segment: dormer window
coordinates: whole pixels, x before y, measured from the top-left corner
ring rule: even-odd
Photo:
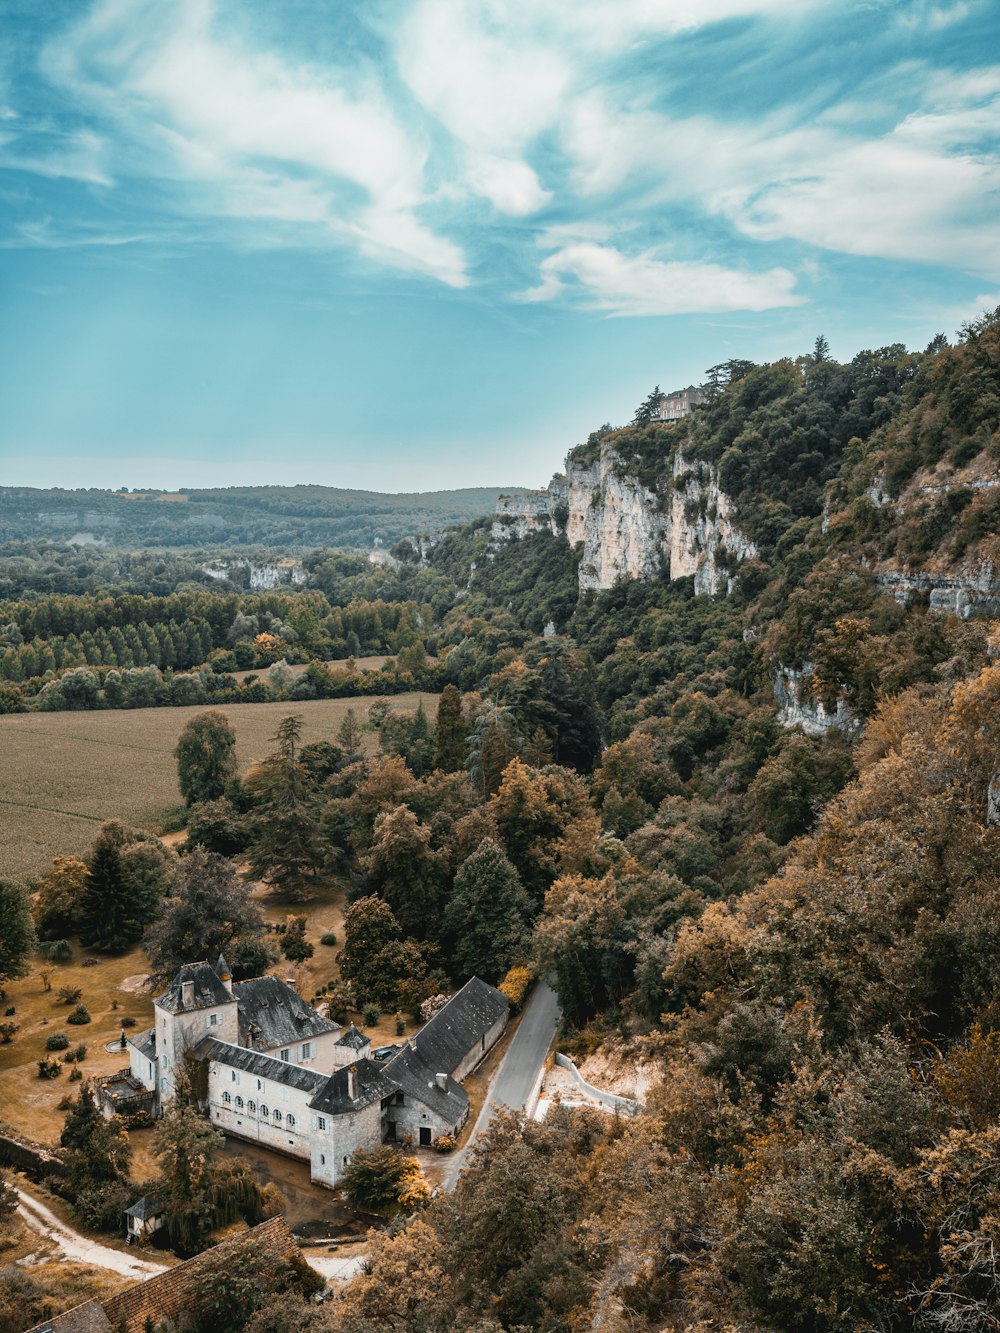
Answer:
[[[193,981],[183,981],[181,984],[181,996],[182,1006],[186,1008],[192,1006],[194,1002],[194,985]]]

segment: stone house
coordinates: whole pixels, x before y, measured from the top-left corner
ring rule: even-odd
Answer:
[[[706,400],[705,391],[693,384],[685,388],[661,396],[659,400],[659,412],[656,420],[668,423],[675,422],[691,414],[694,408]]]
[[[155,1027],[128,1040],[131,1078],[155,1096],[158,1114],[174,1095],[179,1064],[189,1057],[204,1064],[206,1079],[201,1091],[208,1118],[227,1134],[309,1162],[312,1180],[335,1188],[355,1152],[388,1140],[430,1145],[441,1135],[456,1136],[469,1115],[469,1099],[460,1081],[485,1057],[505,1030],[510,1010],[505,995],[474,977],[409,1042],[382,1064],[371,1059],[370,1040],[352,1025],[344,1031],[304,1002],[289,984],[271,976],[234,984],[223,958],[213,967],[206,962],[185,965],[154,1003]],[[108,1114],[114,1114],[113,1102],[102,1097]]]

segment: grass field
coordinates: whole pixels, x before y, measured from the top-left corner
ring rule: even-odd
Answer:
[[[4,761],[5,779],[0,796],[0,878],[22,879],[45,872],[54,855],[80,853],[91,843],[101,822],[112,817],[157,832],[166,814],[180,803],[173,751],[182,728],[203,708],[189,707],[92,712],[31,713],[0,716],[0,748]],[[304,741],[335,740],[345,712],[352,707],[359,718],[366,718],[374,697],[289,703],[220,705],[237,734],[237,751],[241,772],[274,749],[271,741],[280,718],[292,713],[302,716]],[[408,693],[387,700],[396,712],[413,712],[422,698],[429,712],[436,704],[436,695]]]

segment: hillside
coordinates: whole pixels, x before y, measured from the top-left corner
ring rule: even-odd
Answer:
[[[493,509],[499,489],[473,488],[436,492],[393,494],[320,486],[301,485],[187,489],[167,494],[155,491],[122,493],[98,489],[76,490],[0,487],[0,543],[44,537],[52,541],[110,545],[122,548],[210,548],[257,545],[296,548],[324,546],[345,549],[369,549],[379,541],[386,546],[407,535],[468,521]]]

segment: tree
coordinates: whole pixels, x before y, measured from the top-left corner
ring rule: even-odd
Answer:
[[[395,1211],[399,1206],[410,1212],[419,1202],[425,1202],[429,1196],[429,1188],[416,1159],[404,1156],[391,1146],[383,1145],[373,1149],[355,1151],[343,1176],[343,1190],[349,1202],[358,1209],[370,1212]]]
[[[88,868],[84,862],[74,857],[56,856],[48,875],[38,882],[34,908],[36,924],[40,937],[47,940],[64,939],[78,932],[80,924],[80,909],[88,878]]]
[[[260,793],[260,804],[252,821],[252,839],[248,854],[250,873],[284,890],[298,890],[305,886],[324,862],[325,852],[313,814],[308,804],[305,777],[298,759],[298,750],[303,720],[298,716],[286,716],[280,723],[275,738],[279,749],[261,767],[257,782]]]
[[[263,942],[267,924],[248,887],[238,876],[232,862],[219,855],[197,848],[181,862],[176,894],[168,900],[162,915],[147,931],[143,944],[156,974],[161,977],[172,976],[183,964],[205,959],[214,960],[224,952],[233,967],[241,949],[249,943]]]
[[[813,356],[813,361],[817,364],[830,361],[830,349],[828,341],[824,335],[818,335],[815,341]]]
[[[216,800],[224,795],[227,784],[237,775],[235,731],[224,714],[216,710],[209,710],[198,714],[189,721],[182,732],[175,750],[178,766],[178,779],[181,792],[188,806],[200,802]]]
[[[416,938],[437,937],[441,900],[442,859],[431,847],[431,832],[408,807],[401,805],[392,811],[379,815],[375,822],[371,848],[365,860],[369,883],[389,904],[403,932]]]
[[[500,846],[491,839],[485,839],[459,869],[445,916],[446,932],[456,940],[452,956],[456,968],[465,976],[477,975],[495,985],[515,962],[522,961],[527,948],[531,905],[515,869]]]
[[[443,1266],[443,1247],[437,1230],[419,1217],[409,1221],[404,1228],[369,1233],[368,1259],[363,1271],[345,1289],[341,1300],[331,1307],[332,1330],[336,1333],[376,1333],[386,1329],[431,1330],[457,1327],[453,1322],[455,1296],[452,1281]]]
[[[0,956],[0,984],[7,980],[25,975],[28,969],[28,960],[35,943],[35,934],[27,892],[21,887],[5,881],[0,881]]]
[[[461,693],[457,685],[444,685],[437,706],[437,734],[435,748],[435,768],[443,769],[445,773],[456,773],[465,767],[465,719],[461,713]]]
[[[84,1086],[66,1117],[60,1139],[61,1146],[66,1149],[67,1182],[74,1199],[79,1198],[85,1191],[128,1180],[131,1154],[128,1135],[118,1118],[109,1119],[101,1113],[89,1086]]]
[[[170,1108],[154,1128],[152,1154],[160,1164],[162,1189],[167,1199],[167,1229],[172,1244],[187,1252],[194,1252],[204,1247],[214,1224],[214,1208],[212,1196],[212,1167],[215,1154],[225,1143],[224,1135],[210,1125],[194,1106],[177,1106]]]
[[[375,895],[358,899],[347,908],[344,921],[344,947],[337,959],[345,981],[353,985],[359,998],[368,998],[382,981],[378,961],[379,957],[389,944],[400,940],[402,935],[399,925],[389,905]]]
[[[660,411],[660,400],[663,396],[660,386],[656,385],[636,411],[632,419],[631,425],[638,427],[643,427],[658,419]]]
[[[353,757],[360,753],[362,745],[362,727],[353,708],[348,708],[341,723],[338,733],[338,741],[346,754]]]
[[[124,949],[139,941],[145,928],[158,914],[162,897],[172,874],[172,856],[159,841],[130,829],[116,820],[103,825],[88,856],[88,873],[80,906],[80,935],[86,945],[107,950]]]

